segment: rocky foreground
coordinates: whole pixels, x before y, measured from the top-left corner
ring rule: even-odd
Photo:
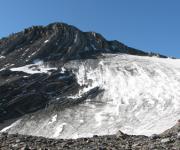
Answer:
[[[180,120],[175,126],[170,129],[159,135],[153,135],[149,137],[141,135],[136,136],[134,135],[129,135],[125,134],[120,131],[115,135],[100,136],[96,136],[96,135],[91,138],[69,139],[46,139],[48,138],[29,136],[16,134],[12,134],[8,135],[7,133],[1,133],[0,138],[0,149],[3,150],[20,150],[18,149],[25,150],[59,150],[63,149],[64,150],[68,149],[79,150],[81,149],[86,150],[93,150],[91,149],[98,150],[117,150],[115,149],[122,150],[180,150]]]

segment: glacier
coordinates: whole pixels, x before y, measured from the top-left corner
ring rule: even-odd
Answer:
[[[145,135],[149,136],[153,134],[158,134],[171,127],[176,124],[177,121],[180,117],[180,60],[176,59],[151,57],[140,56],[136,56],[125,54],[104,54],[97,59],[73,60],[64,64],[63,68],[73,71],[76,76],[78,82],[83,88],[75,95],[68,95],[72,98],[78,98],[84,93],[96,87],[98,87],[104,91],[100,93],[95,97],[87,99],[84,103],[71,107],[65,109],[57,108],[56,109],[52,106],[34,113],[23,116],[19,120],[2,130],[10,133],[29,134],[27,135],[42,136],[52,138],[65,138],[63,139],[86,137],[91,137],[94,135],[108,135],[117,133],[120,130],[128,134],[139,135]]]

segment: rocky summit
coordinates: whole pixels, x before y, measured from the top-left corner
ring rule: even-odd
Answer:
[[[160,58],[167,58],[166,56],[154,53],[150,53],[129,47],[124,44],[117,41],[108,41],[100,34],[93,32],[83,32],[75,27],[64,23],[53,23],[46,26],[34,26],[17,33],[12,34],[5,38],[0,39],[0,128],[1,132],[0,139],[0,149],[4,150],[11,149],[97,149],[101,150],[106,149],[171,149],[180,150],[179,136],[180,132],[179,127],[179,122],[172,128],[161,134],[149,136],[128,135],[120,131],[116,134],[114,127],[121,128],[121,124],[113,126],[108,131],[109,135],[97,136],[95,135],[91,138],[76,135],[77,139],[52,139],[44,137],[52,137],[59,138],[61,133],[64,138],[66,132],[71,135],[77,130],[82,128],[83,132],[87,130],[82,126],[86,117],[93,118],[89,115],[94,115],[96,123],[93,124],[99,128],[103,127],[106,131],[105,125],[107,120],[118,120],[119,115],[124,115],[125,110],[132,110],[136,102],[130,96],[130,102],[132,102],[133,106],[125,108],[129,103],[123,99],[118,100],[117,94],[119,90],[126,91],[115,87],[114,99],[121,102],[122,107],[115,103],[114,105],[118,106],[118,115],[113,112],[110,112],[111,104],[112,91],[108,88],[116,83],[120,86],[126,87],[119,79],[114,81],[109,77],[119,77],[118,74],[127,79],[143,74],[142,78],[136,78],[151,82],[148,77],[155,81],[159,81],[159,71],[168,73],[161,77],[166,80],[165,76],[170,76],[171,74],[178,75],[178,67],[173,70],[168,70],[168,67],[164,67],[164,62],[160,65],[160,69],[156,71],[150,69],[158,67],[155,64],[159,63]],[[159,113],[151,107],[153,102],[145,104],[148,98],[146,94],[153,95],[149,91],[144,94],[141,90],[137,98],[145,100],[140,103],[137,99],[138,106],[135,111],[141,109],[140,104],[144,106],[140,113],[153,111],[152,115]],[[58,128],[58,132],[52,135],[44,132],[42,137],[29,135],[41,135],[42,130],[53,131],[54,123],[58,121],[58,115],[62,114],[62,118],[66,121],[71,117],[72,122],[57,124]],[[174,105],[175,101],[169,102],[169,97],[172,97],[171,92],[163,95],[168,95],[167,103],[159,104],[158,99],[154,98],[156,103],[160,105],[165,109],[168,104],[174,108],[167,108],[169,113],[173,112],[177,117],[179,112]],[[174,97],[178,97],[179,76],[175,76],[172,80],[176,89]],[[140,118],[130,119],[138,128],[140,120],[144,117],[140,116]],[[77,118],[82,118],[75,130],[73,126],[64,130],[64,126],[76,125]],[[48,117],[54,115],[49,122],[43,122],[43,117]],[[127,125],[129,120],[125,116],[120,122]],[[153,63],[148,58],[157,58],[159,62]],[[104,114],[114,114],[106,120]],[[107,91],[111,94],[104,95],[107,99],[100,100]],[[38,131],[31,127],[35,126],[39,123]],[[104,76],[104,79],[101,84],[98,80]],[[89,67],[78,69],[83,65]],[[95,109],[97,109],[97,115],[93,114]],[[140,57],[148,56],[147,60]],[[41,130],[39,130],[41,123],[43,124]],[[35,132],[28,131],[27,127]],[[146,127],[143,122],[141,127]],[[170,89],[163,87],[165,91]],[[160,94],[158,95],[163,96],[160,89]],[[97,76],[95,79],[90,76]],[[76,106],[79,106],[78,109],[76,112]],[[149,110],[146,112],[146,105]],[[161,109],[157,110],[162,114]],[[17,121],[22,122],[18,125]],[[99,131],[94,128],[95,132]],[[94,69],[95,73],[91,73]],[[142,87],[147,89],[150,87]],[[92,105],[95,101],[96,105]],[[28,132],[28,135],[23,134]],[[112,58],[114,64],[112,65]],[[102,66],[107,68],[100,68]]]

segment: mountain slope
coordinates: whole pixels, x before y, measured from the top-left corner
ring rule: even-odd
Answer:
[[[1,102],[0,109],[0,120],[2,121],[19,117],[27,113],[33,112],[43,108],[52,100],[56,98],[60,93],[65,95],[65,93],[73,93],[77,92],[78,86],[76,81],[73,77],[74,75],[69,71],[62,73],[62,65],[69,60],[93,58],[98,58],[102,52],[107,53],[123,53],[146,56],[147,55],[153,55],[153,53],[149,54],[139,50],[131,48],[117,41],[108,41],[99,34],[92,32],[83,32],[72,26],[62,23],[54,23],[47,26],[36,26],[28,28],[21,32],[13,34],[6,38],[0,39],[0,98]],[[58,76],[62,76],[60,80]],[[160,55],[160,57],[166,57],[161,55]]]
[[[180,104],[179,100],[180,96],[180,61],[177,59],[170,59],[165,56],[157,54],[144,52],[136,49],[131,48],[117,41],[108,41],[99,34],[92,32],[83,32],[72,26],[61,23],[54,23],[45,27],[41,26],[36,26],[2,39],[0,41],[0,128],[1,132],[16,133],[55,138],[69,138],[90,137],[96,134],[101,135],[114,134],[120,129],[124,132],[130,134],[136,134],[151,135],[155,133],[160,133],[174,125],[179,118],[180,114]]]

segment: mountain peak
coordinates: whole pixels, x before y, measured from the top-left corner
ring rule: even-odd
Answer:
[[[42,59],[45,61],[53,61],[60,60],[60,61],[76,59],[92,58],[96,58],[100,53],[124,53],[128,54],[144,56],[148,56],[157,55],[153,53],[150,54],[146,52],[129,47],[117,41],[110,41],[106,40],[103,36],[98,33],[92,32],[84,32],[73,26],[63,23],[56,22],[50,24],[46,26],[34,26],[27,28],[20,32],[13,34],[6,38],[0,40],[0,55],[7,59],[4,59],[4,63],[0,65],[1,66],[8,62],[15,64],[26,64],[33,61],[37,59]],[[159,55],[159,57],[164,57],[166,56]]]

